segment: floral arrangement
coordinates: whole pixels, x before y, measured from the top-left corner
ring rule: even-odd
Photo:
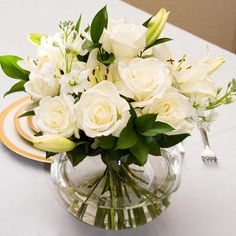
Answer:
[[[107,176],[133,184],[128,167],[132,164],[143,166],[147,161],[149,155],[160,156],[162,148],[169,148],[181,142],[190,135],[191,131],[196,124],[206,128],[214,117],[214,109],[223,104],[231,103],[236,92],[236,80],[231,80],[224,94],[211,77],[212,73],[224,63],[224,59],[219,57],[212,59],[208,57],[200,61],[194,62],[189,61],[184,54],[182,58],[175,58],[166,43],[172,39],[160,37],[162,31],[170,13],[163,8],[154,16],[141,25],[130,24],[124,19],[109,21],[106,6],[96,14],[91,23],[85,29],[81,29],[81,15],[76,24],[71,21],[60,22],[59,27],[61,31],[51,36],[44,34],[30,34],[28,39],[37,46],[38,53],[36,57],[24,60],[20,57],[9,55],[0,57],[1,67],[7,76],[19,80],[5,95],[20,91],[25,91],[31,96],[34,108],[21,116],[35,116],[35,120],[40,132],[36,134],[33,143],[34,147],[46,151],[48,157],[65,151],[73,166],[76,166],[86,158],[100,155],[107,168],[103,176]],[[111,192],[111,198],[115,197],[112,180],[106,185]],[[135,190],[146,196],[154,198],[153,194],[145,192],[141,187]]]

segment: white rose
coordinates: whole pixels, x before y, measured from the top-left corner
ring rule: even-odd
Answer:
[[[118,64],[118,71],[119,77],[115,83],[120,93],[126,96],[135,100],[136,101],[132,103],[133,107],[143,107],[148,104],[152,103],[153,99],[157,98],[161,98],[164,93],[166,89],[170,87],[172,82],[169,70],[167,66],[162,62],[154,58],[149,58],[145,59],[139,58],[135,58],[130,60],[124,59],[126,60],[121,60]]]
[[[52,98],[50,97],[45,97],[39,102],[39,106],[38,107],[34,109],[35,113],[36,123],[38,127],[44,134],[48,134],[59,135],[65,137],[71,137],[75,131],[75,127],[73,117],[73,108],[74,104],[73,101],[73,97],[64,95],[60,95],[62,96],[57,96]]]
[[[156,99],[151,105],[147,106],[143,109],[143,114],[157,114],[157,119],[155,120],[164,122],[172,126],[172,127],[176,129],[168,133],[169,135],[184,133],[190,133],[193,127],[191,123],[185,119],[190,116],[191,112],[191,106],[187,98],[183,95],[178,92],[179,91],[173,88],[170,88],[164,95],[162,99]]]
[[[202,97],[215,97],[217,93],[217,87],[213,81],[211,79],[208,74],[211,68],[211,66],[205,63],[196,63],[191,65],[187,65],[184,67],[179,71],[174,71],[173,74],[175,78],[176,86],[180,91],[188,96],[193,96],[191,95]]]
[[[146,28],[143,26],[131,24],[129,24],[124,20],[126,19],[121,19],[117,21],[115,21],[111,20],[109,23],[108,28],[104,30],[102,36],[100,40],[101,43],[103,48],[110,53],[112,52],[115,54],[116,58],[119,57],[127,57],[131,58],[137,56],[144,48],[146,44]]]
[[[61,86],[60,91],[61,94],[66,94],[70,93],[71,94],[75,93],[76,94],[81,93],[87,90],[91,86],[87,78],[89,78],[88,77],[90,70],[86,69],[86,64],[82,62],[74,62],[73,65],[71,72],[67,74],[64,74],[59,80]]]
[[[26,92],[27,92],[32,96],[32,100],[37,101],[41,99],[46,96],[54,96],[58,95],[59,91],[59,85],[56,76],[55,68],[52,64],[48,62],[44,62],[40,67],[36,66],[34,70],[32,70],[29,76],[29,81],[24,85],[25,87]]]
[[[84,131],[86,135],[90,137],[107,136],[111,134],[114,136],[118,137],[123,129],[127,124],[130,117],[129,109],[130,109],[129,105],[125,99],[121,98],[115,86],[111,82],[107,81],[103,81],[92,88],[83,93],[79,101],[75,105],[77,124],[78,128]]]

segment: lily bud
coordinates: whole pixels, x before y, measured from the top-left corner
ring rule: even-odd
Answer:
[[[40,45],[41,41],[42,36],[43,37],[47,38],[48,36],[46,34],[36,33],[32,33],[28,35],[28,39],[29,41],[38,45]]]
[[[159,37],[166,23],[170,13],[170,11],[167,12],[165,8],[161,8],[157,14],[152,19],[149,23],[147,27],[146,38],[146,47],[147,47],[153,44]]]
[[[44,136],[35,137],[33,141],[33,146],[38,149],[45,151],[56,153],[71,151],[72,150],[76,147],[76,143],[68,139],[58,135],[42,135]]]
[[[211,74],[219,68],[225,61],[223,57],[220,57],[216,58],[212,60],[207,61],[207,62],[211,67],[208,73],[209,75]]]

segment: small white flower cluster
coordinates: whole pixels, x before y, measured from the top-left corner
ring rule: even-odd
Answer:
[[[193,121],[198,117],[203,117],[210,99],[214,99],[217,95],[217,87],[209,75],[223,63],[223,58],[217,58],[213,60],[204,60],[192,63],[185,61],[185,55],[181,60],[176,60],[165,43],[157,44],[158,38],[154,39],[154,44],[148,43],[157,30],[161,31],[163,29],[152,29],[155,25],[155,17],[148,26],[129,24],[123,18],[117,21],[109,20],[108,25],[103,31],[97,44],[90,45],[92,41],[92,36],[89,30],[83,31],[77,31],[71,22],[60,23],[61,31],[53,36],[42,36],[40,41],[37,58],[18,62],[21,67],[30,71],[29,80],[25,85],[25,89],[39,106],[35,108],[36,122],[40,130],[45,134],[59,135],[67,138],[73,136],[80,139],[80,131],[84,132],[86,136],[92,138],[111,135],[118,137],[127,124],[130,118],[130,106],[133,107],[138,117],[147,114],[156,114],[156,121],[164,122],[175,128],[167,135],[190,133],[193,127]],[[212,120],[212,116],[203,118],[203,125]],[[106,55],[113,55],[113,61],[106,62]],[[167,17],[164,13],[165,21]]]

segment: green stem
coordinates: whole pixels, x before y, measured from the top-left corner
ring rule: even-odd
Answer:
[[[84,201],[87,202],[97,187],[98,185],[106,174],[107,172],[107,168],[104,173],[97,181],[87,196],[86,200]]]
[[[144,180],[133,173],[129,168],[128,166],[127,168],[126,168],[128,172],[129,172],[131,176],[140,181],[148,185],[149,183]]]
[[[129,195],[125,184],[123,184],[123,187],[125,191],[126,196],[129,202],[132,202]]]
[[[100,197],[99,202],[98,200],[98,205],[96,214],[94,224],[95,226],[99,226],[105,228],[105,223],[104,225],[105,218],[107,214],[107,209],[101,207],[99,206],[104,206],[106,201],[106,198],[104,198]],[[103,189],[101,193],[101,196],[108,190],[109,184],[109,179],[107,175],[107,173],[104,177],[106,178],[105,181]]]
[[[112,170],[109,170],[109,180],[110,186],[111,202],[111,207],[110,211],[111,223],[111,229],[115,229],[115,213],[116,197],[116,189],[113,181],[113,177]]]
[[[211,104],[207,107],[207,110],[210,110],[215,108],[219,106],[220,106],[224,99],[231,95],[230,93],[226,93],[226,94],[216,101]]]

